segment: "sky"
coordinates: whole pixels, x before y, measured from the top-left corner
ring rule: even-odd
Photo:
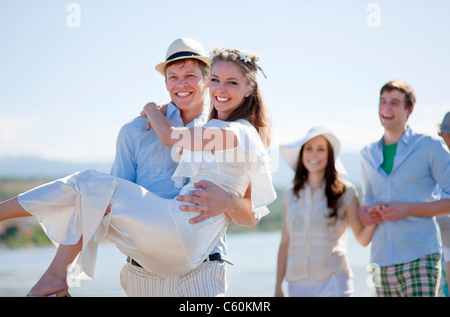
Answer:
[[[343,152],[358,152],[363,146],[380,138],[383,132],[378,117],[379,90],[384,83],[394,79],[404,79],[413,86],[417,94],[417,103],[408,123],[418,132],[436,135],[438,125],[450,107],[450,0],[387,0],[379,1],[349,0],[322,0],[314,1],[292,0],[167,1],[157,0],[82,0],[76,1],[52,0],[0,1],[0,156],[37,156],[45,159],[72,162],[110,162],[114,159],[116,138],[121,126],[138,115],[148,101],[168,100],[163,78],[153,67],[165,59],[167,47],[177,38],[188,37],[199,40],[208,52],[211,46],[246,49],[261,55],[260,64],[268,78],[259,77],[262,94],[271,114],[275,144],[299,138],[313,125],[328,126],[341,139]]]

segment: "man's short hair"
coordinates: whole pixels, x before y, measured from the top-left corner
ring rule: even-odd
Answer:
[[[416,95],[414,90],[406,81],[402,80],[394,80],[387,83],[381,88],[380,92],[380,96],[385,91],[389,92],[393,90],[398,90],[405,94],[405,108],[407,109],[414,106],[416,102]]]
[[[176,60],[167,64],[164,71],[166,72],[167,68],[174,65],[184,65],[184,63],[188,60],[190,60],[196,64],[200,69],[203,77],[207,79],[210,75],[210,67],[205,63],[197,59],[191,58],[185,58],[187,59],[182,59]]]

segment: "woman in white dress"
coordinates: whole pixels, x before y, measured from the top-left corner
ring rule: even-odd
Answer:
[[[147,270],[163,275],[181,275],[190,271],[204,261],[225,229],[230,219],[225,213],[194,224],[188,223],[193,214],[180,211],[179,206],[185,204],[174,199],[170,200],[164,199],[131,182],[109,175],[90,170],[71,175],[36,188],[0,204],[0,221],[16,217],[33,216],[40,222],[50,239],[57,245],[72,246],[66,249],[72,256],[67,256],[57,253],[52,263],[61,269],[59,279],[65,279],[66,269],[79,252],[77,263],[80,274],[76,278],[93,279],[98,242],[102,239],[109,239],[126,255],[131,257]],[[210,95],[213,106],[210,119],[203,127],[191,128],[174,128],[154,104],[148,104],[144,109],[152,127],[165,145],[174,146],[173,157],[179,160],[179,165],[172,177],[178,186],[182,187],[180,196],[193,189],[193,184],[201,180],[208,180],[230,193],[243,197],[250,184],[253,210],[257,219],[269,213],[266,206],[276,199],[276,195],[272,185],[268,156],[266,149],[270,142],[270,126],[266,110],[262,101],[256,77],[258,69],[257,58],[236,50],[216,50],[211,64]],[[57,289],[50,290],[36,285],[29,295],[55,294]],[[61,294],[66,294],[64,286]],[[110,205],[110,212],[105,212]]]
[[[280,151],[289,166],[296,172],[292,184],[286,189],[283,199],[283,214],[282,237],[279,249],[275,296],[284,296],[282,289],[282,281],[287,280],[289,296],[294,297],[304,296],[311,297],[339,297],[350,296],[354,293],[352,274],[347,257],[347,228],[350,227],[359,243],[365,246],[371,241],[375,226],[364,226],[359,219],[359,204],[355,187],[350,183],[340,179],[335,166],[335,161],[339,153],[340,143],[333,133],[327,129],[319,127],[314,127],[300,140],[280,147]]]

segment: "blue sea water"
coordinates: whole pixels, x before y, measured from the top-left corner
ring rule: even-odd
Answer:
[[[280,231],[268,232],[240,233],[228,234],[229,255],[236,265],[229,265],[227,273],[228,287],[227,297],[272,297],[274,294],[278,248],[281,237]],[[20,297],[25,295],[38,280],[48,266],[57,249],[51,245],[46,247],[18,249],[0,249],[0,297]],[[117,250],[113,244],[105,242],[100,245],[99,250],[94,281],[77,282],[71,287],[70,292],[72,296],[95,297],[117,297],[126,296],[120,285],[119,274],[125,262],[125,256]],[[369,260],[370,249],[359,246],[349,231],[348,256],[354,273],[355,287],[355,296],[362,297],[374,296],[374,288],[369,286],[367,267]]]

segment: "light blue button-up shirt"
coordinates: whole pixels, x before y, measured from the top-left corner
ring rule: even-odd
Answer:
[[[149,191],[161,197],[169,199],[176,197],[179,193],[180,189],[175,186],[171,178],[176,168],[178,163],[173,160],[171,154],[172,148],[164,145],[153,130],[147,130],[146,125],[147,119],[144,117],[137,117],[123,126],[120,131],[117,139],[116,148],[116,156],[111,170],[111,174],[135,183],[145,188]],[[166,116],[174,127],[178,127],[183,126],[180,111],[174,104],[170,103],[167,109]],[[205,124],[208,118],[207,112],[204,112],[186,126],[201,126]],[[224,235],[212,253],[219,253],[226,254],[227,249]]]
[[[117,139],[116,148],[116,156],[111,170],[111,174],[138,184],[153,193],[164,198],[174,198],[179,192],[179,188],[175,187],[171,177],[177,167],[177,163],[172,158],[171,153],[172,147],[165,146],[159,139],[154,130],[147,130],[146,125],[147,119],[144,117],[137,117],[123,126],[120,131]],[[170,102],[166,112],[166,116],[175,128],[183,125],[179,109]],[[207,114],[203,114],[191,122],[186,126],[201,126],[207,121]]]
[[[436,196],[432,193],[438,183],[440,188],[441,199],[450,199],[450,154],[443,142],[437,138],[415,133],[408,127],[406,131],[398,143],[392,171],[388,176],[381,166],[383,159],[383,139],[367,146],[360,152],[360,170],[363,194],[363,205],[369,205],[382,202],[404,202],[408,203],[429,202],[436,200]],[[396,221],[389,221],[378,224],[372,241],[371,256],[371,262],[383,266],[410,262],[428,254],[441,253],[441,240],[435,217],[409,217]]]

